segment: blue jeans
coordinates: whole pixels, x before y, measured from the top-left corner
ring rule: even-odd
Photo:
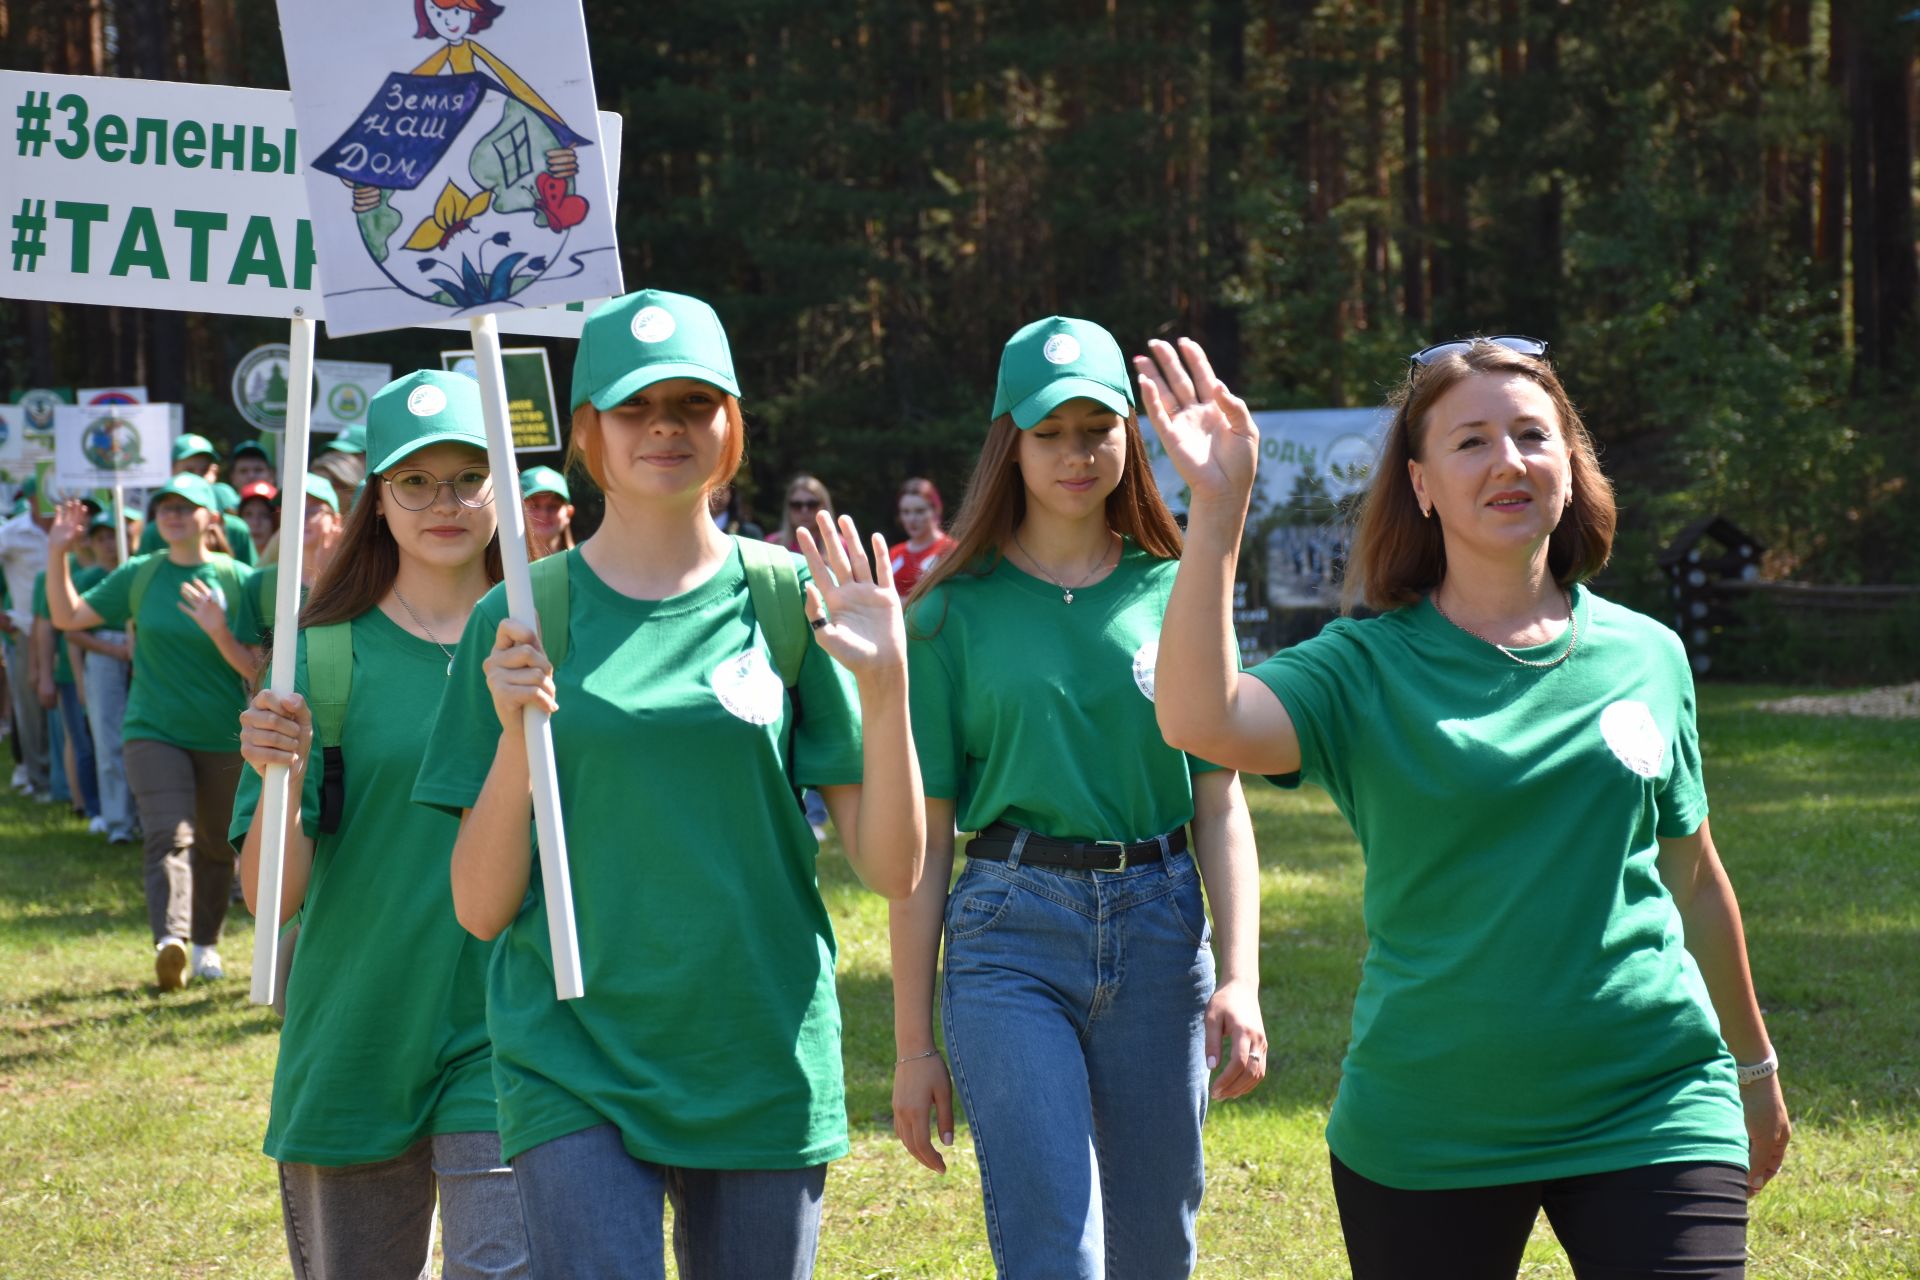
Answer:
[[[41,711],[50,763],[49,784],[46,793],[47,799],[57,804],[71,804],[71,795],[64,763],[65,733],[57,702],[54,709]]]
[[[88,818],[100,817],[101,811],[94,747],[85,709],[76,684],[57,684],[59,717],[67,739],[73,743],[77,778],[81,789],[82,806]]]
[[[130,839],[135,829],[133,802],[125,773],[121,732],[130,685],[130,663],[90,651],[85,654],[86,708],[94,749],[101,815],[107,823],[109,838]],[[119,643],[120,633],[102,634],[102,638]]]
[[[518,1155],[512,1162],[527,1230],[533,1280],[660,1280],[666,1274],[662,1220],[668,1198],[675,1211],[673,1246],[681,1280],[805,1280],[812,1275],[827,1165],[789,1170],[713,1170],[666,1166],[636,1159],[627,1153],[618,1129],[608,1123],[548,1141]]]
[[[1201,1132],[1207,1100],[1203,1015],[1215,981],[1200,881],[1190,854],[1115,872],[1069,871],[971,859],[948,898],[942,1006],[946,1043],[959,1098],[972,1129],[980,1169],[989,1243],[1001,1278],[1166,1280],[1189,1275],[1195,1260],[1194,1219],[1205,1187]]]

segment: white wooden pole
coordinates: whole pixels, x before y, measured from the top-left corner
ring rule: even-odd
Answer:
[[[471,320],[476,369],[484,416],[509,613],[518,624],[538,629],[526,547],[525,520],[512,437],[498,326],[490,313]],[[558,999],[571,999],[584,995],[584,991],[551,727],[547,713],[531,706],[525,712],[525,728],[537,839]]]
[[[269,687],[280,697],[294,693],[305,516],[304,476],[308,467],[316,323],[301,315],[292,320],[289,339],[291,359],[286,422],[281,454],[281,509],[275,607],[276,622]],[[272,766],[264,774],[261,798],[261,827],[251,1001],[261,1006],[274,1004],[281,928],[280,908],[289,807],[289,773],[285,766]]]

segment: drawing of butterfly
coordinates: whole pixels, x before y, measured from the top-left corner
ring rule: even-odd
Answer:
[[[405,244],[405,248],[416,251],[431,251],[444,248],[456,234],[468,229],[472,221],[486,211],[491,201],[491,192],[484,190],[470,197],[449,179],[437,200],[431,217],[422,221],[414,230]]]

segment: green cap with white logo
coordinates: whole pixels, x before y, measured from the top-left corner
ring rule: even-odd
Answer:
[[[1023,326],[1006,344],[1000,364],[992,417],[1008,414],[1022,431],[1033,427],[1066,400],[1088,397],[1123,416],[1132,414],[1134,403],[1128,367],[1115,338],[1102,326],[1083,319],[1055,316]]]
[[[365,454],[367,450],[366,438],[367,430],[363,424],[355,423],[340,432],[323,447],[323,452],[329,450],[349,454]]]
[[[520,475],[520,483],[523,500],[537,494],[546,493],[556,495],[564,502],[571,503],[570,488],[563,474],[551,467],[537,466],[523,471]]]
[[[304,478],[304,490],[306,498],[319,501],[338,514],[341,508],[337,490],[328,478],[309,472]],[[279,505],[280,497],[276,495],[275,504]]]
[[[240,496],[239,491],[223,481],[215,481],[212,486],[221,511],[228,514],[237,513],[240,505]]]
[[[716,313],[705,301],[685,295],[648,289],[613,299],[596,310],[585,322],[573,371],[571,409],[577,409],[590,401],[596,409],[610,409],[645,387],[669,378],[690,378],[706,382],[735,397],[740,395],[727,336]]]
[[[211,512],[218,513],[218,501],[212,485],[204,478],[190,472],[184,472],[170,478],[167,484],[151,492],[148,502],[149,513],[166,496],[177,496]]]
[[[383,473],[415,452],[435,444],[451,442],[487,449],[478,383],[465,375],[428,369],[414,372],[388,383],[370,400],[366,433],[366,453],[370,462],[369,473]]]
[[[192,433],[184,433],[172,442],[171,455],[172,461],[178,462],[191,457],[203,455],[217,459],[217,453],[212,443],[204,436]]]

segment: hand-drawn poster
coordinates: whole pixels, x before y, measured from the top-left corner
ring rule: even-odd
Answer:
[[[332,0],[326,5],[280,0],[279,8],[330,335],[351,334],[616,295],[623,292],[580,0]]]

